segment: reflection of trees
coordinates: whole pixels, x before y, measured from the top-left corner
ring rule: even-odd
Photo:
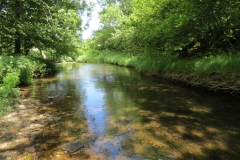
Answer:
[[[240,143],[239,124],[239,100],[232,98],[220,96],[214,96],[209,93],[199,93],[174,85],[161,82],[161,80],[154,82],[148,78],[141,77],[139,74],[126,68],[111,66],[113,67],[102,67],[91,70],[91,76],[87,74],[96,88],[101,89],[105,94],[105,106],[109,114],[106,132],[106,139],[119,140],[122,151],[125,156],[138,158],[137,154],[144,158],[153,159],[170,159],[175,156],[178,159],[237,159],[240,157],[239,148]],[[77,68],[70,71],[70,75],[61,74],[59,79],[48,83],[42,83],[42,85],[36,92],[36,96],[40,96],[43,102],[49,102],[48,95],[60,95],[53,99],[55,107],[59,107],[63,111],[68,111],[72,113],[72,107],[81,105],[84,100],[85,96],[84,88],[87,87],[85,83],[81,78],[85,73],[79,72]],[[74,78],[76,74],[80,79]]]
[[[35,130],[30,134],[35,136],[29,139],[32,145],[28,146],[22,145],[26,149],[37,143],[39,148],[41,149],[41,152],[36,152],[33,157],[37,157],[41,159],[48,159],[50,156],[54,159],[83,159],[89,153],[84,154],[80,153],[76,153],[73,155],[69,155],[59,149],[64,144],[77,139],[84,143],[84,145],[91,142],[87,139],[90,135],[84,132],[87,126],[86,120],[84,117],[84,110],[82,110],[78,113],[76,113],[77,107],[81,106],[82,102],[84,99],[84,91],[82,85],[84,84],[78,79],[73,79],[73,75],[77,73],[75,70],[72,70],[71,75],[65,74],[60,73],[60,77],[55,78],[43,79],[43,82],[31,88],[34,94],[29,93],[36,99],[39,99],[39,103],[34,102],[38,108],[38,111],[41,118],[42,114],[45,118],[43,121],[44,126],[42,130]],[[49,121],[47,117],[60,117],[60,120]],[[49,99],[49,96],[53,98],[54,99]],[[29,119],[36,118],[34,117],[30,117]],[[40,148],[44,145],[44,149]],[[32,128],[31,125],[28,127]],[[36,122],[34,120],[33,124]],[[25,153],[25,149],[23,150]]]
[[[61,110],[62,112],[66,113],[68,112],[72,114],[71,117],[73,117],[76,112],[80,115],[81,115],[81,119],[84,115],[84,113],[80,113],[81,112],[83,112],[82,108],[81,108],[85,97],[85,91],[84,93],[83,83],[80,79],[77,69],[79,68],[77,64],[69,64],[63,66],[66,67],[71,66],[68,68],[72,68],[71,72],[70,73],[66,71],[63,72],[59,74],[57,79],[49,80],[46,79],[46,82],[41,83],[41,87],[36,88],[34,91],[36,92],[36,96],[43,102],[49,104],[50,102],[54,102],[52,106],[57,108]],[[53,99],[49,99],[48,97],[53,97]],[[81,110],[79,113],[78,111],[81,109]]]
[[[122,136],[122,148],[127,156],[134,156],[133,152],[149,158],[158,158],[165,157],[171,159],[172,156],[181,159],[234,159],[240,157],[239,148],[240,143],[239,114],[240,110],[235,106],[239,106],[239,102],[235,99],[235,103],[229,103],[229,98],[225,100],[220,96],[214,96],[209,93],[198,93],[173,85],[169,85],[165,83],[161,84],[150,82],[146,82],[144,78],[141,79],[139,75],[133,72],[126,74],[111,74],[113,75],[104,74],[98,77],[98,87],[104,89],[106,96],[106,106],[109,112],[109,126],[107,130],[110,137],[115,137]],[[151,155],[154,157],[147,157]]]
[[[76,63],[63,63],[58,65],[60,65],[60,67],[62,67],[64,73],[68,73],[68,71],[75,70],[76,72],[77,68],[78,70],[80,66],[84,64]]]

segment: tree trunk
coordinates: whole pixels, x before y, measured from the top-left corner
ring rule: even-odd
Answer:
[[[21,45],[20,34],[18,30],[18,28],[16,28],[17,32],[16,30],[15,44],[15,48],[14,53],[17,54],[21,53]],[[15,26],[16,24],[20,18],[20,13],[21,13],[20,9],[21,5],[20,7],[21,4],[19,0],[16,0],[15,3]]]
[[[0,33],[0,55],[2,55],[2,36],[1,38],[2,35]],[[2,26],[2,20],[0,16],[0,31],[2,28],[1,24]],[[1,11],[1,7],[0,9]]]
[[[20,36],[18,32],[16,32],[15,46],[15,50],[14,53],[17,54],[21,53],[21,45]]]
[[[30,48],[24,48],[24,52],[26,56],[27,55],[29,54]]]
[[[30,50],[32,47],[31,43],[29,39],[25,37],[24,40],[23,45],[24,43],[23,48],[24,46],[24,51],[25,55],[28,55]]]
[[[1,35],[0,36],[0,55],[2,55],[2,46]]]
[[[47,59],[47,57],[44,53],[44,51],[40,49],[40,54],[42,55],[43,59]]]

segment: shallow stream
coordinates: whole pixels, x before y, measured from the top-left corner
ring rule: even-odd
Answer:
[[[53,78],[43,79],[38,82],[36,86],[31,87],[29,92],[24,96],[34,98],[48,105],[52,110],[52,116],[58,116],[58,121],[49,121],[48,125],[52,127],[57,143],[48,151],[52,154],[58,154],[63,157],[67,153],[61,150],[61,144],[77,140],[85,147],[69,155],[76,159],[117,159],[121,160],[130,159],[197,159],[232,159],[240,159],[240,99],[222,94],[221,95],[175,84],[160,79],[144,76],[132,69],[123,67],[104,64],[82,64],[74,63],[72,64],[61,64],[66,69]]]

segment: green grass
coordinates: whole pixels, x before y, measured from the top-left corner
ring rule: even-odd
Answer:
[[[148,72],[148,73],[157,74],[168,71],[182,72],[187,74],[188,73],[204,74],[213,72],[226,73],[240,73],[240,52],[234,54],[230,54],[226,55],[227,54],[208,56],[199,58],[191,59],[187,59],[171,58],[163,57],[157,56],[159,57],[150,56],[146,54],[142,55],[141,54],[133,56],[130,54],[125,53],[108,51],[96,52],[93,51],[92,53],[84,54],[76,58],[78,62],[101,63],[108,63],[125,66],[130,66],[135,68],[139,71]]]
[[[125,66],[132,67],[141,72],[143,72],[149,75],[154,75],[162,77],[176,81],[180,81],[192,86],[197,86],[205,88],[210,90],[217,91],[221,91],[228,92],[232,94],[240,94],[240,52],[224,54],[216,54],[199,58],[187,59],[182,59],[157,55],[149,54],[135,54],[107,51],[93,51],[89,50],[87,54],[83,54],[76,58],[78,62],[101,63],[108,63]]]

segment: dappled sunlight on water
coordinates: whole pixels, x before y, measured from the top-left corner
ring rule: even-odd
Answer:
[[[145,77],[130,69],[116,66],[97,64],[67,64],[68,69],[58,75],[53,79],[42,79],[37,86],[31,88],[31,92],[24,95],[37,99],[46,104],[51,108],[52,115],[57,116],[61,116],[61,120],[57,122],[49,122],[47,125],[51,127],[51,131],[59,142],[41,155],[45,157],[51,156],[57,158],[62,159],[71,157],[77,159],[236,159],[240,158],[240,130],[238,126],[240,125],[240,117],[239,100],[221,95],[214,95],[211,93],[196,91],[190,88],[185,88],[178,85],[167,83],[160,79],[154,79],[150,77]],[[66,152],[61,150],[61,146],[74,140],[78,140],[85,146],[71,155]],[[49,137],[48,141],[53,140]]]

